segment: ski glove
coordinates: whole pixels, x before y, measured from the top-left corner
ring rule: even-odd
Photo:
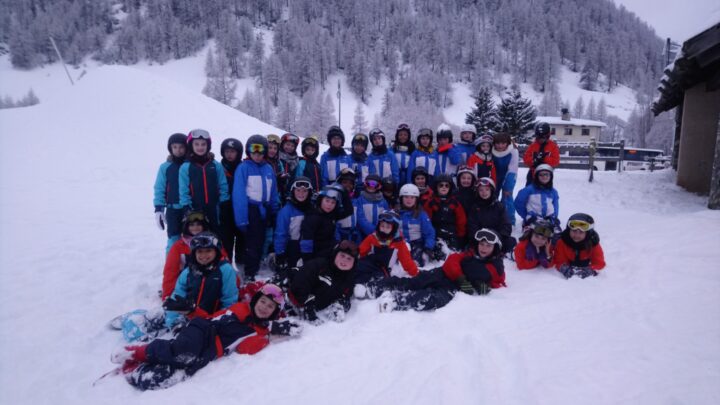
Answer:
[[[299,336],[303,329],[302,325],[296,322],[288,320],[283,321],[272,321],[270,324],[270,333],[274,335],[289,336]]]
[[[475,282],[473,284],[475,292],[479,295],[486,295],[490,293],[491,291],[491,287],[487,284],[483,282]]]
[[[466,279],[466,277],[462,276],[458,278],[457,278],[456,282],[460,291],[467,294],[472,295],[476,292],[471,282]]]
[[[574,274],[574,268],[567,264],[562,264],[558,269],[559,272],[567,279],[571,278]]]
[[[315,296],[311,294],[304,303],[304,316],[307,321],[313,322],[318,320],[317,312],[315,300]]]
[[[173,295],[167,298],[163,304],[163,308],[168,311],[185,312],[192,312],[195,308],[195,303],[187,298]]]
[[[594,270],[589,267],[579,267],[581,268],[576,268],[576,274],[580,276],[583,280],[584,279],[591,276],[597,276],[597,271]]]
[[[156,211],[155,214],[155,220],[157,227],[161,230],[165,230],[165,220],[166,222],[165,213],[162,211]]]

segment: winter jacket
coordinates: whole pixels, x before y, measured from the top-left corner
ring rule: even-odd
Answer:
[[[445,240],[462,240],[466,234],[466,224],[467,218],[464,210],[458,199],[453,196],[440,197],[436,195],[424,204],[424,208],[429,217],[437,236]]]
[[[398,167],[399,180],[398,187],[399,187],[406,183],[408,176],[410,172],[409,168],[411,160],[411,156],[415,149],[413,142],[408,142],[408,145],[403,145],[393,144],[393,152],[395,156]]]
[[[167,161],[161,164],[158,170],[154,187],[154,195],[153,204],[157,212],[158,211],[168,207],[179,209],[183,207],[180,203],[179,171],[184,162],[184,159],[179,159],[169,156]]]
[[[359,244],[362,239],[362,233],[358,223],[358,216],[356,199],[352,199],[353,210],[351,214],[343,218],[339,219],[336,223],[336,232],[335,239],[339,241],[342,240],[349,240]]]
[[[352,163],[350,158],[343,149],[333,152],[331,147],[331,149],[323,153],[320,161],[322,181],[324,185],[330,184],[336,181],[339,176],[342,169],[351,167]]]
[[[263,218],[273,218],[279,210],[279,198],[275,174],[271,166],[264,161],[258,164],[251,160],[245,160],[237,169],[234,180],[233,203],[236,225],[240,227],[249,225],[248,206],[252,204],[258,207],[260,214]]]
[[[430,249],[434,249],[436,242],[436,235],[432,225],[425,211],[421,208],[417,210],[417,215],[415,215],[415,210],[402,209],[399,213],[401,218],[401,226],[403,237],[409,242],[422,241],[425,248]]]
[[[274,159],[267,158],[266,162],[271,166],[276,177],[276,186],[278,190],[279,196],[286,196],[286,190],[287,182],[289,178],[289,173],[287,167],[278,157]]]
[[[455,144],[455,148],[460,157],[459,165],[467,164],[468,159],[476,152],[476,147],[473,142],[467,143],[461,141]]]
[[[413,183],[412,174],[413,170],[417,167],[425,167],[426,170],[429,176],[428,183],[431,183],[432,177],[438,174],[438,170],[439,170],[437,153],[430,148],[425,152],[419,148],[414,151],[410,157],[410,161],[407,173],[407,183]]]
[[[311,295],[315,297],[314,304],[316,309],[320,310],[341,299],[349,300],[353,292],[355,271],[355,268],[345,271],[336,268],[331,258],[320,257],[307,261],[293,276],[290,285],[290,292],[294,301],[301,306],[306,302]]]
[[[528,238],[524,240],[520,240],[514,250],[514,254],[518,270],[524,270],[533,269],[539,266],[545,268],[549,268],[553,266],[552,257],[548,258],[545,251],[545,248],[539,249],[536,248]],[[551,249],[551,257],[553,251]]]
[[[374,232],[378,216],[382,213],[391,209],[382,194],[383,193],[370,193],[363,191],[358,198],[353,201],[356,206],[357,222],[364,236],[370,235]]]
[[[216,207],[219,203],[230,200],[227,181],[224,173],[224,169],[220,163],[212,159],[212,154],[209,154],[208,159],[202,163],[198,161],[187,161],[180,167],[179,174],[180,205],[184,207],[192,207],[195,209],[202,209],[206,207]]]
[[[163,274],[161,298],[164,301],[167,297],[171,295],[176,285],[178,278],[182,270],[187,266],[186,258],[191,252],[189,244],[192,237],[181,236],[171,247],[167,255],[163,270]],[[227,255],[224,249],[221,252],[220,260],[227,260]]]
[[[307,209],[302,209],[290,200],[279,212],[276,220],[276,224],[274,232],[274,252],[279,255],[285,254],[289,244],[294,244],[299,254],[299,247],[301,232],[301,228]]]
[[[470,249],[463,252],[451,254],[442,266],[442,270],[447,278],[456,283],[462,275],[470,282],[481,282],[487,284],[492,288],[506,287],[505,278],[504,265],[501,256],[482,258],[476,255],[474,250]]]
[[[357,193],[362,190],[365,178],[368,175],[372,173],[371,165],[370,164],[366,153],[358,154],[353,152],[350,156],[351,167],[356,175],[356,184],[355,189]]]
[[[461,157],[458,148],[452,144],[448,144],[443,146],[438,146],[437,151],[438,169],[437,174],[448,174],[455,178],[457,167],[461,162]]]
[[[476,152],[468,158],[467,165],[470,168],[475,171],[477,180],[483,177],[488,177],[492,179],[497,186],[497,178],[496,169],[493,163],[492,154],[485,154],[478,152]]]
[[[464,188],[458,184],[458,190],[456,194],[456,197],[461,204],[464,210],[467,218],[470,215],[472,207],[477,197],[477,192],[475,187],[468,187]]]
[[[491,197],[490,201],[477,198],[468,216],[467,233],[469,239],[473,238],[475,233],[480,229],[485,228],[491,229],[498,233],[503,246],[503,252],[510,252],[516,243],[511,237],[512,227],[505,210],[504,204]]]
[[[235,271],[229,263],[223,260],[218,262],[215,267],[204,274],[193,270],[191,264],[183,270],[178,278],[176,285],[171,296],[187,298],[195,303],[196,307],[189,317],[199,316],[207,318],[211,314],[217,311],[228,307],[237,301],[238,297],[237,276]],[[175,324],[179,317],[179,313],[172,311],[166,311],[165,325],[169,327]]]
[[[230,162],[225,159],[220,160],[224,170],[224,172],[228,185],[228,191],[230,196],[232,196],[234,184],[234,177],[236,170],[240,163],[241,162]]]
[[[343,193],[343,202],[337,204],[334,210],[329,213],[325,213],[317,207],[312,208],[306,215],[301,226],[300,249],[304,261],[321,256],[330,257],[333,249],[337,241],[336,222],[354,213],[354,207],[347,193]]]
[[[377,151],[373,151],[368,158],[368,164],[370,167],[370,173],[379,175],[381,178],[392,177],[395,183],[399,185],[399,168],[397,159],[393,152],[386,150],[385,153],[377,153]]]
[[[498,190],[506,191],[512,193],[516,183],[519,159],[517,149],[511,144],[509,144],[507,149],[502,152],[497,151],[493,149],[493,162],[497,178],[496,185]]]
[[[605,266],[604,253],[600,243],[592,243],[588,244],[584,242],[578,244],[573,241],[565,231],[558,241],[555,248],[553,260],[553,264],[558,268],[565,264],[578,267],[585,267],[589,266],[592,269],[597,271],[602,270]]]
[[[556,218],[558,217],[559,207],[559,193],[553,188],[538,188],[534,183],[520,190],[515,199],[515,205],[517,213],[525,220],[531,217],[546,217],[550,216]]]
[[[381,242],[376,233],[370,233],[362,242],[359,247],[359,253],[361,260],[366,260],[371,257],[374,259],[373,263],[382,270],[384,277],[390,277],[390,273],[395,264],[399,261],[405,272],[411,276],[416,276],[419,272],[416,264],[413,260],[409,249],[404,239],[400,236],[391,239],[387,241]]]
[[[543,163],[548,164],[554,168],[560,165],[560,152],[557,143],[551,140],[547,140],[545,143],[541,144],[539,142],[535,141],[527,148],[523,156],[523,160],[525,164],[529,169],[531,179],[534,175],[534,168]],[[540,153],[544,154],[542,158],[538,158]]]
[[[323,182],[322,174],[322,170],[320,165],[315,159],[311,159],[301,158],[297,166],[295,173],[295,177],[303,176],[309,178],[313,187],[313,190],[316,192],[322,188],[326,183]]]

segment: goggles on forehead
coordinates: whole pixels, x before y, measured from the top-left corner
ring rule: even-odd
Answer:
[[[284,306],[285,301],[284,297],[284,293],[280,287],[274,284],[265,284],[260,290],[261,293],[266,296],[272,300],[280,307]]]
[[[190,135],[192,139],[204,139],[208,140],[210,139],[210,135],[208,131],[200,129],[196,129],[192,131],[191,131]]]
[[[547,238],[548,238],[552,237],[554,232],[551,228],[544,225],[536,225],[535,227],[534,225],[532,232],[535,234],[543,236]]]
[[[440,182],[442,183],[438,183],[437,186],[439,188],[450,188],[450,184],[446,182]]]
[[[264,153],[265,149],[264,145],[260,144],[250,144],[249,147],[250,153]]]
[[[496,244],[501,245],[499,237],[497,234],[485,228],[479,230],[475,233],[474,237],[477,242],[481,242],[484,241],[491,244]]]
[[[291,189],[293,190],[297,188],[302,189],[306,189],[310,190],[313,189],[313,188],[310,182],[302,180],[298,180],[300,181],[296,181],[292,184]]]
[[[190,244],[192,250],[203,248],[216,248],[218,244],[218,239],[211,235],[204,234],[200,234],[193,237]]]
[[[197,222],[201,222],[205,221],[205,217],[204,213],[200,212],[192,212],[194,213],[189,213],[186,217],[186,222],[188,223]]]
[[[363,134],[357,134],[359,135],[355,135],[353,139],[355,141],[363,142],[367,140],[367,137]]]
[[[409,130],[410,128],[408,124],[402,123],[397,127],[397,130]]]
[[[367,188],[376,189],[381,187],[381,183],[375,180],[366,180],[365,183],[365,185]]]
[[[371,138],[377,136],[384,136],[384,134],[381,130],[376,128],[371,131],[369,135],[370,135]]]
[[[380,222],[384,222],[394,224],[398,224],[400,223],[400,219],[399,217],[395,212],[391,211],[385,211],[378,216],[378,221]]]
[[[572,220],[568,222],[568,227],[572,230],[580,230],[586,232],[592,229],[593,229],[593,224],[590,223],[585,221],[579,220]]]

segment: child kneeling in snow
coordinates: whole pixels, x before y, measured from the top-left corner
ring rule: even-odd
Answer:
[[[236,351],[241,354],[255,354],[269,344],[268,334],[291,336],[298,336],[302,330],[300,325],[290,321],[277,321],[284,302],[283,292],[277,285],[265,284],[253,297],[250,303],[242,302],[233,304],[225,310],[218,313],[211,319],[195,318],[172,340],[156,340],[146,345],[124,347],[121,351],[114,353],[111,359],[114,363],[122,364],[122,371],[130,384],[141,390],[167,388],[191,376],[211,361]]]
[[[554,247],[552,243],[553,227],[551,223],[541,219],[539,219],[531,224],[528,230],[526,230],[514,250],[514,254],[518,270],[524,270],[533,269],[539,266],[546,268],[550,268],[554,265],[552,264]]]
[[[323,310],[322,317],[339,322],[343,321],[346,313],[350,308],[350,297],[353,291],[355,274],[358,252],[357,245],[351,241],[343,240],[335,246],[329,258],[322,256],[305,262],[302,267],[291,269],[289,273],[290,281],[290,289],[289,296],[292,303],[299,307],[302,317],[311,322],[321,322],[317,312]]]
[[[589,214],[577,213],[571,216],[555,247],[554,263],[560,273],[567,279],[575,275],[585,278],[591,276],[597,276],[598,272],[605,267],[604,253],[600,243],[599,236],[594,227],[594,220]]]
[[[379,298],[381,312],[386,312],[394,310],[433,310],[445,306],[454,296],[458,290],[471,295],[484,295],[489,293],[492,288],[506,287],[502,251],[502,245],[499,235],[490,229],[480,229],[474,234],[475,243],[467,251],[450,255],[442,267],[434,270],[421,272],[415,277],[408,279],[396,278],[399,282],[377,284],[368,288],[385,290]]]

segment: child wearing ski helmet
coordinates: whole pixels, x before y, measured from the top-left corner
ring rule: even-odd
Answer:
[[[385,200],[389,208],[393,209],[399,204],[398,198],[398,194],[399,190],[397,185],[391,177],[386,177],[382,179],[382,193]]]
[[[163,301],[172,293],[175,287],[178,277],[187,264],[187,256],[191,253],[190,244],[193,237],[200,233],[209,231],[209,222],[202,211],[188,211],[185,215],[183,219],[182,231],[180,239],[173,244],[167,256],[163,270],[161,297]]]
[[[458,191],[457,192],[457,197],[463,208],[467,216],[470,213],[476,197],[476,181],[477,179],[474,171],[465,165],[459,165],[456,178]]]
[[[567,279],[575,275],[584,278],[597,275],[605,266],[604,252],[600,244],[600,238],[595,229],[593,216],[582,213],[576,213],[569,218],[566,226],[556,244],[553,262],[559,272]]]
[[[533,181],[530,185],[520,190],[515,199],[515,207],[517,212],[523,220],[523,228],[537,218],[542,218],[550,220],[557,221],[559,209],[559,195],[556,189],[553,188],[553,168],[547,164],[542,164],[535,169]]]
[[[544,164],[549,165],[555,169],[560,163],[560,154],[558,146],[555,142],[550,139],[551,133],[551,129],[549,124],[545,122],[538,122],[535,127],[535,139],[526,150],[523,156],[523,161],[528,168],[528,172],[526,182],[526,187],[533,181],[536,168]]]
[[[475,126],[471,124],[466,124],[461,127],[460,132],[460,141],[456,144],[455,148],[457,149],[460,156],[460,165],[466,165],[469,158],[471,156],[475,153],[476,148],[475,141],[477,132]]]
[[[519,155],[517,150],[513,144],[510,134],[506,132],[502,132],[493,135],[493,164],[496,170],[498,194],[498,198],[502,201],[505,206],[511,225],[515,226],[515,210],[513,196],[514,188],[516,183],[519,159]]]
[[[188,160],[180,167],[179,176],[180,204],[186,209],[200,210],[204,212],[210,223],[210,229],[215,233],[220,233],[219,218],[219,212],[220,204],[230,200],[229,190],[223,166],[214,159],[214,154],[210,152],[212,143],[209,132],[202,129],[195,129],[189,132],[187,139],[188,151]]]
[[[415,185],[420,192],[420,205],[422,206],[430,200],[433,196],[433,190],[430,186],[431,182],[431,177],[428,173],[425,167],[417,167],[412,170],[411,176],[411,183]]]
[[[376,174],[371,174],[366,177],[363,189],[358,198],[353,201],[356,206],[357,218],[357,223],[364,238],[375,231],[375,225],[380,214],[391,209],[382,193],[382,179]]]
[[[351,143],[352,151],[350,157],[351,163],[351,167],[357,176],[356,187],[355,187],[358,192],[362,189],[362,185],[365,178],[371,173],[371,169],[368,160],[367,150],[369,141],[367,136],[362,133],[357,133],[353,138]]]
[[[428,186],[433,177],[438,171],[438,161],[437,154],[432,145],[433,138],[433,134],[431,130],[423,127],[419,132],[417,136],[417,145],[416,150],[412,153],[408,167],[408,172],[409,176],[407,180],[408,184],[413,182],[412,174],[416,167],[424,167],[430,178],[429,177]]]
[[[277,181],[276,183],[279,195],[282,197],[286,195],[286,188],[289,177],[288,169],[280,158],[279,151],[281,141],[279,136],[275,134],[267,134],[268,148],[268,152],[265,160],[271,165],[276,176]]]
[[[290,184],[295,173],[299,162],[299,157],[297,153],[297,148],[299,145],[299,139],[295,134],[289,133],[285,133],[281,138],[279,156],[289,175],[288,184]]]
[[[518,243],[514,250],[514,254],[518,270],[525,270],[534,269],[539,266],[546,269],[553,267],[553,257],[554,247],[552,241],[553,233],[553,225],[550,223],[541,219],[533,223],[520,238]]]
[[[331,126],[328,131],[326,139],[330,146],[328,150],[322,154],[320,162],[322,178],[323,184],[333,184],[339,176],[342,169],[350,167],[351,161],[344,148],[345,138],[343,131],[337,126]]]
[[[420,192],[417,186],[413,184],[406,184],[400,190],[399,196],[400,200],[400,207],[399,214],[401,218],[402,234],[410,244],[413,259],[417,262],[419,266],[424,266],[425,262],[423,257],[423,253],[427,254],[431,259],[434,255],[434,251],[436,242],[436,235],[431,223],[426,213],[422,208],[420,201]]]
[[[217,312],[211,319],[195,318],[172,339],[168,340],[158,339],[146,345],[128,346],[112,354],[111,361],[121,364],[121,370],[130,384],[142,391],[167,388],[191,376],[211,361],[235,352],[242,354],[256,354],[270,343],[269,335],[290,336],[299,336],[303,327],[296,322],[288,320],[278,320],[280,312],[285,303],[283,292],[278,286],[271,284],[264,284],[253,296],[250,302],[236,302],[225,310]]]
[[[345,190],[338,185],[325,186],[317,195],[314,206],[306,215],[301,227],[300,245],[301,255],[304,262],[316,257],[330,257],[336,242],[336,222],[354,213],[352,202]]]
[[[266,161],[268,150],[268,143],[266,138],[260,135],[252,135],[246,142],[246,154],[249,158],[244,161],[237,169],[233,193],[233,203],[236,225],[244,235],[245,244],[244,267],[245,281],[253,281],[258,272],[266,236],[266,231],[268,224],[273,223],[280,206],[275,174],[271,166]]]
[[[166,310],[165,319],[165,326],[169,328],[182,321],[183,315],[189,319],[197,317],[208,318],[215,312],[228,307],[238,300],[237,274],[229,263],[222,259],[222,252],[219,238],[211,232],[201,232],[193,237],[190,243],[191,252],[187,261],[187,267],[181,272],[171,295],[165,301],[163,305]]]
[[[378,128],[375,128],[370,131],[369,136],[372,147],[372,151],[368,159],[369,164],[371,169],[371,173],[378,174],[381,178],[391,176],[396,182],[399,181],[399,172],[397,159],[393,152],[389,151],[387,147],[385,134]]]
[[[183,207],[180,202],[179,183],[179,172],[180,168],[185,161],[186,153],[186,136],[179,133],[175,133],[169,137],[167,143],[168,157],[159,167],[154,186],[154,197],[153,202],[155,210],[155,216],[156,224],[159,229],[167,231],[168,239],[166,250],[167,252],[174,242],[180,237],[183,212]]]
[[[290,186],[289,193],[288,202],[280,211],[277,217],[274,238],[274,248],[276,256],[276,266],[280,271],[284,271],[288,267],[295,267],[301,256],[300,251],[300,245],[301,227],[305,216],[312,206],[311,200],[313,189],[310,180],[305,177],[297,177]]]
[[[365,238],[360,245],[360,258],[355,280],[356,283],[364,284],[374,279],[389,277],[395,264],[399,262],[407,275],[414,276],[418,275],[418,269],[416,264],[413,260],[407,244],[400,231],[401,220],[396,211],[385,211],[378,216],[377,224],[374,231]]]
[[[294,304],[300,308],[303,318],[312,322],[320,322],[321,318],[341,322],[350,308],[350,300],[353,290],[358,254],[357,244],[344,240],[335,245],[328,256],[315,258],[304,263],[302,267],[291,269],[290,274],[290,297]]]
[[[487,134],[480,136],[477,140],[476,152],[468,158],[467,165],[470,168],[474,170],[477,178],[488,177],[492,179],[495,183],[497,177],[496,174],[496,170],[493,161],[492,149],[493,145],[493,137]]]
[[[424,204],[424,208],[429,217],[435,231],[437,238],[442,239],[450,249],[457,250],[462,248],[466,232],[466,214],[462,206],[455,196],[455,185],[450,175],[446,174],[439,174],[435,179],[433,186],[433,196]]]
[[[488,177],[478,179],[476,198],[472,207],[468,214],[468,222],[467,226],[469,235],[473,235],[478,230],[484,228],[491,229],[499,235],[503,248],[503,253],[511,252],[516,243],[515,239],[511,236],[512,228],[505,211],[504,205],[496,199],[496,190],[495,183]]]
[[[474,234],[474,242],[466,251],[450,255],[441,268],[428,271],[421,272],[415,277],[408,279],[395,279],[372,285],[368,288],[376,293],[384,290],[378,299],[381,313],[396,310],[407,310],[426,311],[441,308],[451,301],[458,290],[470,295],[486,295],[494,288],[506,287],[500,240],[493,230],[481,229]]]
[[[449,174],[451,177],[455,175],[460,159],[459,151],[453,144],[453,135],[450,127],[446,124],[441,124],[438,128],[436,134],[437,144],[438,174]]]
[[[392,147],[394,153],[398,164],[398,179],[393,179],[397,188],[406,183],[409,174],[408,170],[410,163],[412,153],[415,151],[415,146],[412,140],[410,127],[406,124],[402,123],[397,127],[394,140]]]
[[[309,178],[314,190],[319,190],[324,184],[322,178],[322,170],[320,165],[317,160],[319,153],[319,143],[315,137],[308,137],[303,140],[301,144],[301,151],[302,157],[299,162],[296,169],[295,174],[296,178],[301,176]]]
[[[349,215],[339,219],[336,223],[336,240],[350,240],[358,244],[362,239],[361,231],[358,225],[357,210],[355,194],[356,176],[354,172],[351,168],[344,168],[338,178],[338,182],[350,198],[353,209],[352,211],[348,210]]]
[[[244,253],[244,245],[243,234],[236,228],[232,201],[228,201],[221,204],[220,209],[220,215],[221,237],[223,246],[228,254],[229,261],[235,263],[238,267],[242,262],[242,257]],[[221,154],[222,158],[221,162],[227,180],[230,196],[233,196],[234,177],[237,167],[242,161],[244,149],[242,144],[239,140],[232,138],[228,138],[223,141],[221,145]]]

